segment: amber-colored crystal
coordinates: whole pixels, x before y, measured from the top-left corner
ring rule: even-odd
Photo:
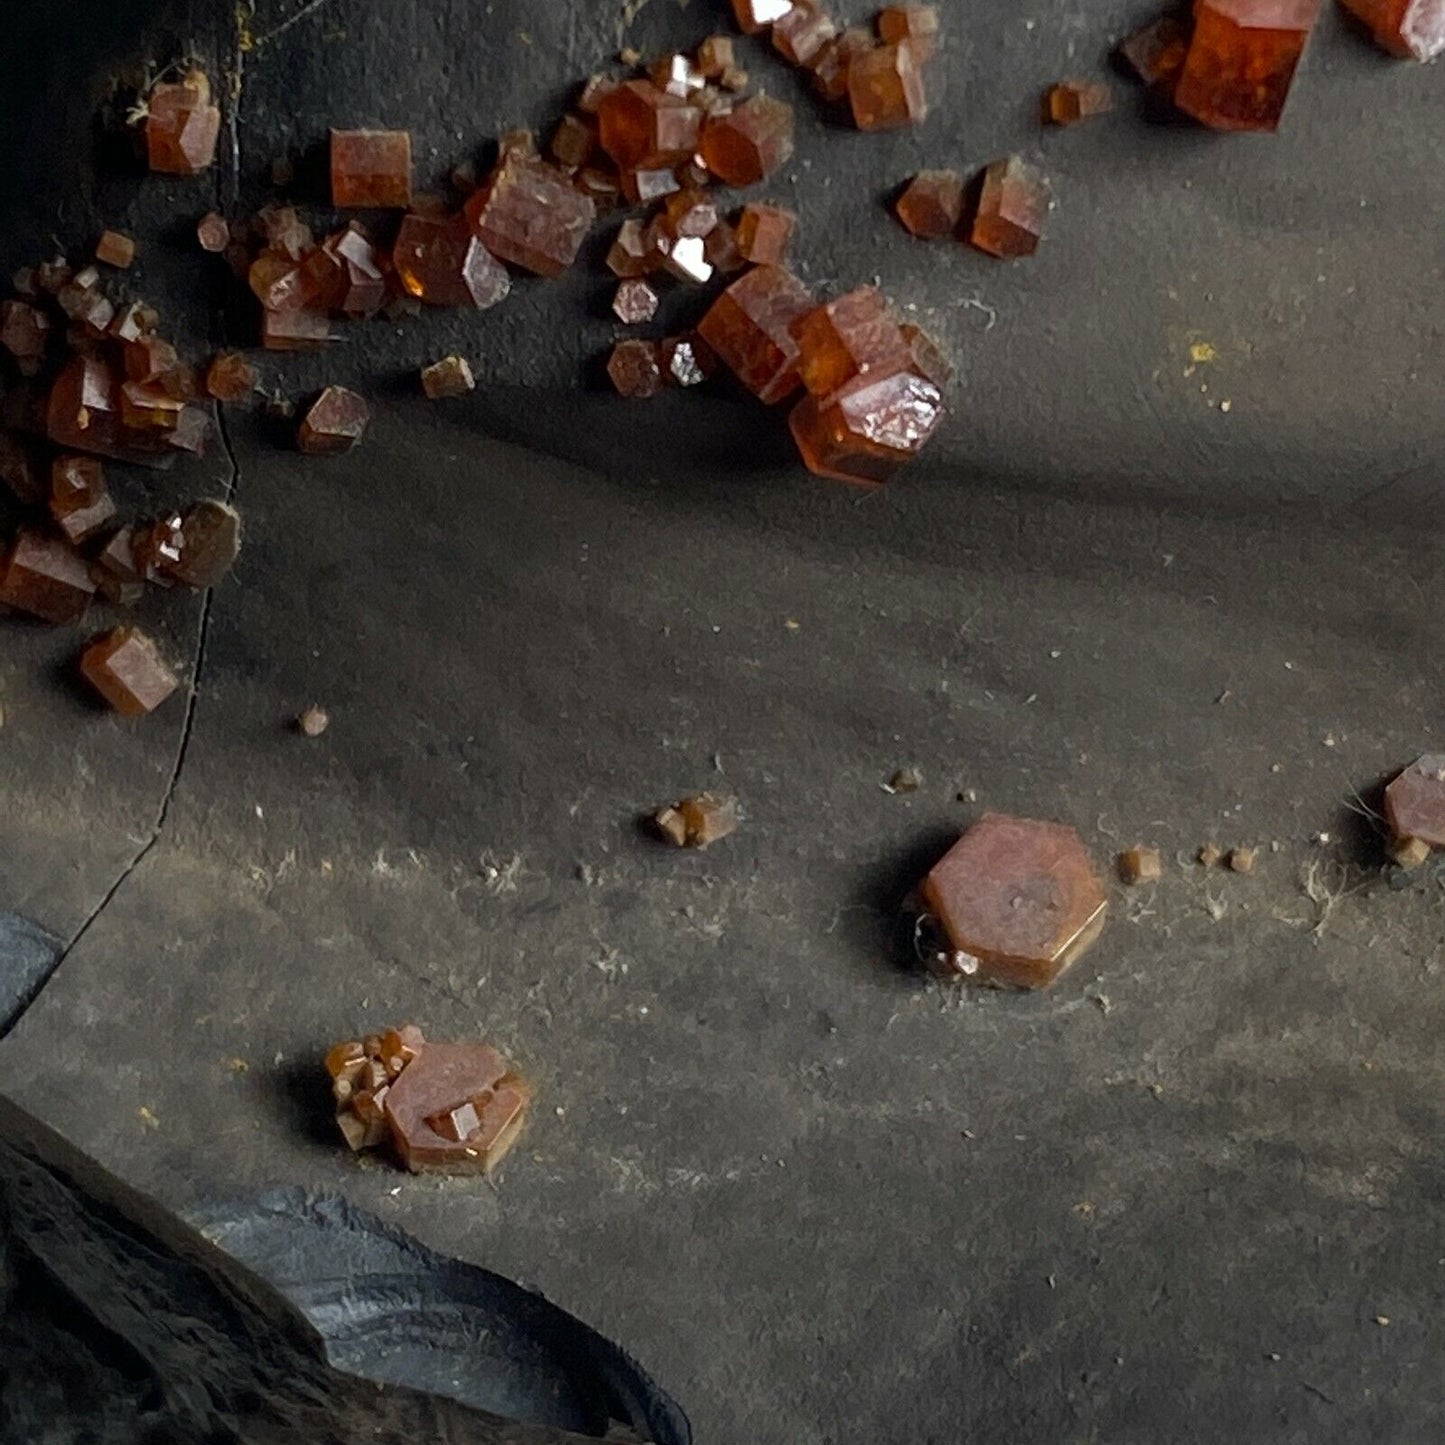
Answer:
[[[619,176],[619,186],[622,196],[632,204],[645,204],[662,199],[682,189],[683,185],[674,167],[666,166],[654,169],[623,170]]]
[[[924,880],[921,892],[926,905],[945,932],[952,949],[951,970],[987,982],[1025,988],[1046,987],[1082,955],[1103,930],[1108,900],[1081,839],[1074,830],[1054,823],[990,814],[969,830]]]
[[[937,8],[929,5],[886,6],[877,17],[878,33],[885,42],[894,43],[907,40],[911,42],[919,59],[926,60],[932,52],[940,33],[940,22]]]
[[[806,467],[816,475],[865,486],[888,482],[901,467],[920,453],[946,414],[941,391],[933,382],[908,370],[882,376],[872,373],[861,375],[827,397],[806,396],[790,414],[790,428]]]
[[[1418,839],[1434,848],[1445,848],[1445,754],[1424,755],[1400,774],[1385,790],[1385,808],[1386,820],[1396,840]]]
[[[506,297],[511,284],[505,269],[475,235],[464,217],[434,218],[410,214],[403,221],[392,256],[398,278],[409,293],[430,304],[485,309]]]
[[[560,164],[575,169],[585,165],[591,155],[596,144],[596,130],[593,124],[581,116],[569,114],[562,118],[552,135],[549,146],[552,157]]]
[[[77,455],[61,455],[53,461],[50,503],[51,516],[68,541],[77,545],[105,529],[115,517],[117,508],[106,486],[100,461],[92,457]]]
[[[122,606],[132,606],[139,601],[144,592],[145,576],[134,554],[133,544],[134,532],[131,527],[124,527],[115,532],[94,559],[91,566],[91,576],[99,592],[111,603]]]
[[[992,255],[1006,258],[1033,255],[1044,233],[1051,204],[1050,190],[1041,172],[1017,156],[994,162],[984,172],[978,210],[968,237],[974,246]]]
[[[1401,58],[1413,58],[1422,62],[1434,59],[1445,51],[1445,4],[1440,0],[1341,0],[1344,6],[1369,28],[1376,42],[1389,53]]]
[[[928,113],[920,60],[913,42],[907,40],[873,49],[853,56],[848,67],[848,94],[855,122],[859,129],[867,131],[921,123]]]
[[[207,393],[216,400],[234,402],[245,400],[255,391],[258,379],[256,370],[244,356],[236,352],[221,352],[212,361],[207,370],[205,384]]]
[[[813,84],[818,93],[830,101],[842,101],[848,94],[848,77],[853,58],[876,49],[879,43],[870,31],[862,27],[849,27],[822,49],[814,59],[812,66]]]
[[[760,266],[744,274],[717,298],[698,326],[699,333],[717,355],[755,395],[768,404],[782,400],[800,385],[797,369],[799,347],[791,332],[792,323],[814,305],[805,285],[782,267]]]
[[[386,302],[387,287],[382,258],[366,236],[354,222],[344,230],[328,238],[324,249],[335,256],[340,268],[337,306],[346,316],[363,317],[374,315]]]
[[[133,461],[150,459],[167,448],[164,429],[152,429],[146,432],[128,430],[122,425],[120,388],[110,366],[98,355],[75,355],[61,371],[52,386],[47,400],[45,421],[48,438],[60,448]]]
[[[95,588],[84,560],[66,543],[29,529],[21,529],[0,565],[0,603],[58,625],[77,622],[84,616]]]
[[[659,304],[657,294],[646,281],[639,279],[621,281],[614,297],[612,309],[619,320],[628,325],[641,324],[651,320],[655,315]]]
[[[333,204],[340,207],[406,208],[412,203],[412,163],[410,134],[405,131],[332,129],[330,133],[330,173]]]
[[[887,374],[901,370],[909,363],[908,344],[883,295],[873,286],[863,286],[835,300],[813,308],[795,319],[790,328],[799,348],[798,373],[808,391],[818,397],[826,397],[858,376]]]
[[[732,274],[744,269],[748,264],[737,245],[736,228],[729,222],[720,220],[718,225],[705,237],[705,258],[718,274]]]
[[[1107,113],[1113,109],[1113,93],[1107,84],[1082,80],[1064,80],[1053,85],[1046,94],[1044,106],[1045,118],[1050,123],[1063,126],[1071,125],[1088,118]]]
[[[136,242],[129,236],[113,230],[106,230],[102,234],[97,245],[95,255],[98,262],[122,269],[127,268],[133,263],[136,252]]]
[[[184,403],[179,397],[174,397],[158,385],[127,380],[121,387],[121,416],[123,427],[133,431],[155,430],[172,431],[179,425]]]
[[[23,301],[7,300],[0,304],[0,341],[28,374],[34,374],[45,355],[52,326],[50,318],[39,308]]]
[[[794,115],[791,105],[759,93],[728,112],[720,112],[709,116],[702,130],[700,152],[707,167],[729,186],[748,186],[761,181],[790,158],[793,151]]]
[[[1318,16],[1320,0],[1196,0],[1193,31],[1183,67],[1175,86],[1174,104],[1210,128],[1225,130],[1274,131],[1279,124],[1296,68]]]
[[[657,344],[653,342],[639,339],[622,341],[615,346],[607,364],[608,374],[618,394],[631,399],[647,399],[653,397],[662,389],[663,381]]]
[[[228,223],[219,213],[212,211],[203,216],[197,224],[197,240],[202,249],[215,254],[223,253],[230,241],[230,229]]]
[[[680,847],[705,848],[734,832],[741,822],[737,799],[731,796],[704,792],[684,799],[658,812],[654,821],[662,837]]]
[[[1164,872],[1162,856],[1159,849],[1140,845],[1130,848],[1119,854],[1117,861],[1117,871],[1122,882],[1131,885],[1159,880]]]
[[[326,313],[303,307],[286,312],[264,311],[262,321],[261,341],[265,349],[279,351],[311,349],[324,345],[331,337]]]
[[[909,351],[911,369],[931,382],[943,393],[953,381],[954,367],[936,341],[916,324],[905,322],[900,328]]]
[[[699,46],[696,53],[698,68],[707,79],[719,79],[723,73],[735,64],[735,49],[732,37],[725,35],[713,35],[704,40]]]
[[[495,1049],[483,1044],[427,1043],[389,1088],[383,1109],[400,1161],[412,1172],[475,1173],[493,1170],[516,1139],[532,1091]],[[431,1121],[441,1122],[470,1103],[478,1114],[478,1127],[459,1139],[438,1131]]]
[[[909,232],[920,238],[935,239],[951,236],[957,231],[963,214],[964,188],[962,177],[953,170],[927,170],[916,173],[896,202],[896,212],[900,221]]]
[[[298,446],[303,452],[313,455],[337,455],[351,450],[360,440],[370,419],[370,410],[364,399],[356,393],[344,387],[333,385],[327,387],[307,412],[298,430]]]
[[[1183,67],[1191,30],[1185,20],[1170,13],[1158,18],[1126,38],[1119,46],[1119,54],[1148,85],[1162,88],[1172,86]]]
[[[659,359],[666,384],[687,388],[703,384],[716,370],[716,358],[707,344],[695,332],[667,338],[659,346]]]
[[[132,626],[123,626],[93,638],[81,654],[80,671],[85,678],[114,710],[124,716],[135,717],[151,713],[179,688],[179,681],[162,657],[156,645],[148,636]]]
[[[156,567],[168,579],[198,591],[216,586],[231,568],[239,552],[241,541],[241,515],[227,503],[208,499],[193,505],[182,517],[179,529],[172,534],[172,545]]]
[[[794,0],[732,0],[734,14],[740,29],[749,34],[755,34],[787,16],[793,6]]]
[[[194,69],[179,83],[159,83],[153,87],[148,98],[146,112],[146,138],[149,168],[155,172],[180,175],[194,175],[212,164],[219,135],[221,118],[220,109],[212,104],[210,82],[203,72]]]
[[[630,218],[623,222],[608,252],[607,265],[614,275],[623,279],[645,275],[656,269],[661,262],[650,244],[644,224],[635,218]]]
[[[254,223],[264,237],[267,249],[289,258],[292,262],[300,262],[314,247],[314,238],[310,227],[295,208],[268,203],[257,213]]]
[[[798,223],[796,214],[786,209],[771,205],[755,203],[743,207],[736,229],[736,245],[741,256],[751,263],[781,266],[786,262],[789,248]]]
[[[661,216],[667,234],[675,238],[694,237],[705,237],[717,226],[719,219],[716,203],[704,193],[696,189],[686,189],[669,196],[664,204]]]
[[[697,149],[704,112],[689,99],[669,93],[647,80],[633,80],[617,85],[600,99],[598,114],[600,146],[619,168],[626,170],[647,169],[674,165],[688,159]]]
[[[421,382],[425,395],[432,400],[456,397],[473,391],[476,383],[468,362],[462,356],[450,355],[422,369]]]
[[[619,83],[614,77],[601,73],[593,75],[583,84],[576,101],[576,109],[583,114],[591,116],[596,114],[603,97]]]
[[[657,88],[685,100],[705,88],[706,78],[696,64],[684,54],[676,53],[660,57],[649,68],[649,77]]]
[[[837,35],[837,26],[817,0],[795,0],[791,10],[773,24],[772,39],[773,47],[790,63],[806,67],[811,66],[820,53]]]
[[[261,252],[252,263],[248,273],[248,284],[266,312],[282,313],[298,309],[306,303],[308,295],[308,279],[301,265],[282,253],[268,249]]]
[[[572,264],[597,212],[591,199],[575,188],[566,175],[546,163],[509,154],[466,204],[466,217],[478,238],[494,257],[542,275],[557,276]]]
[[[394,1080],[406,1065],[413,1061],[425,1043],[425,1038],[420,1028],[412,1024],[386,1030],[380,1037],[380,1056],[390,1079]]]

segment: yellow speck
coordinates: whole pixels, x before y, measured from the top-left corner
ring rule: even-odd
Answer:
[[[791,631],[798,631],[801,627],[801,623],[796,619],[790,618],[785,620],[785,627]]]
[[[1376,1315],[1375,1320],[1376,1326],[1385,1327],[1391,1325],[1390,1317],[1385,1315]]]
[[[235,1057],[227,1061],[227,1068],[232,1072],[238,1074],[243,1074],[248,1072],[249,1066],[248,1062],[243,1058]]]
[[[249,25],[250,13],[244,4],[237,4],[235,12],[238,50],[242,53],[247,53],[255,49],[255,39]]]
[[[1206,364],[1216,360],[1218,354],[1215,348],[1205,340],[1191,344],[1190,355],[1192,361],[1197,364]]]
[[[149,1129],[158,1129],[160,1121],[149,1108],[143,1105],[139,1107],[137,1113],[143,1125]]]
[[[1088,1200],[1083,1200],[1073,1206],[1073,1212],[1085,1219],[1092,1219],[1097,1213],[1096,1205]]]
[[[519,41],[523,44],[530,46],[533,45],[533,38],[530,33],[524,30],[519,30],[517,33]]]

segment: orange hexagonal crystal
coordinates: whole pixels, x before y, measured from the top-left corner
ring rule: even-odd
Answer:
[[[619,395],[632,399],[648,399],[657,395],[664,386],[658,344],[650,340],[630,339],[618,343],[610,356],[607,368],[610,379]]]
[[[298,430],[298,445],[303,452],[312,455],[337,455],[349,451],[359,442],[370,420],[370,408],[362,397],[345,387],[332,385],[325,388],[306,414]]]
[[[925,879],[921,891],[926,905],[942,927],[954,952],[953,972],[976,975],[982,981],[1024,988],[1046,987],[1083,954],[1103,930],[1108,898],[1079,835],[1067,826],[991,813],[969,830]]]
[[[331,129],[330,138],[330,167],[333,204],[339,207],[371,207],[404,208],[411,204],[412,186],[411,138],[405,131]]]
[[[729,185],[741,187],[756,184],[788,160],[793,152],[794,114],[790,105],[759,93],[734,109],[710,115],[703,127],[700,146],[701,155],[708,169]]]
[[[1174,93],[1174,105],[1209,127],[1224,130],[1274,130],[1278,127],[1296,68],[1318,16],[1320,0],[1196,0],[1193,36]]]
[[[884,41],[894,43],[905,39],[913,42],[921,58],[927,59],[941,30],[937,7],[928,5],[886,6],[877,17],[878,32]]]
[[[601,147],[620,169],[628,170],[654,168],[683,162],[696,151],[704,113],[687,99],[667,92],[648,80],[633,80],[616,86],[600,98],[597,114]]]
[[[1046,94],[1044,108],[1046,121],[1056,125],[1071,125],[1088,118],[1113,110],[1113,95],[1107,84],[1082,80],[1065,80],[1054,84]]]
[[[880,290],[866,285],[804,313],[793,322],[790,329],[799,347],[798,373],[808,391],[818,397],[827,396],[862,374],[888,374],[903,369],[909,360],[907,343]]]
[[[392,256],[397,276],[406,291],[431,305],[484,309],[505,298],[511,286],[505,268],[489,253],[463,216],[437,217],[407,214],[399,231]]]
[[[978,209],[969,237],[972,244],[990,254],[1004,258],[1027,256],[1035,252],[1044,233],[1051,202],[1050,191],[1042,173],[1016,155],[991,164],[984,173]]]
[[[84,560],[69,545],[34,530],[22,527],[9,551],[0,562],[0,603],[57,625],[77,622],[84,616],[96,587]]]
[[[149,167],[153,172],[193,176],[213,163],[222,118],[219,109],[211,103],[211,88],[206,74],[194,69],[179,83],[159,83],[152,88],[147,102],[146,141]]]
[[[1119,46],[1119,53],[1147,84],[1161,87],[1171,85],[1182,70],[1189,43],[1190,29],[1183,19],[1171,14],[1158,18],[1126,38]]]
[[[744,207],[735,230],[734,240],[741,257],[754,264],[782,265],[786,260],[789,247],[798,223],[798,216],[793,212],[777,206],[754,203]]]
[[[964,189],[962,177],[953,170],[925,170],[916,174],[899,197],[895,207],[899,220],[910,233],[920,238],[933,239],[951,236],[958,228],[963,213]]]
[[[82,653],[80,664],[82,674],[116,712],[129,717],[143,716],[153,711],[179,687],[179,681],[161,656],[154,642],[136,628],[127,626],[115,629],[92,640]]]
[[[920,60],[914,42],[906,40],[853,55],[848,66],[848,94],[855,122],[860,130],[874,130],[920,123],[927,115],[927,106]]]
[[[1379,45],[1397,57],[1428,61],[1445,52],[1445,0],[1341,0],[1342,5],[1366,25]]]
[[[772,39],[774,48],[792,64],[809,67],[837,34],[837,25],[816,0],[796,0],[791,10],[773,24]]]
[[[886,482],[922,449],[943,419],[945,409],[940,389],[933,382],[908,370],[881,376],[871,374],[858,377],[827,397],[807,396],[794,408],[789,418],[791,433],[807,468],[816,475],[869,487]]]
[[[546,277],[559,275],[572,264],[597,214],[593,200],[575,188],[565,174],[549,164],[509,151],[481,188],[466,200],[465,216],[487,251],[497,258]]]
[[[1401,840],[1418,839],[1434,848],[1445,848],[1445,754],[1424,755],[1398,776],[1386,789],[1385,800],[1386,820],[1395,838]]]
[[[699,333],[717,355],[757,397],[770,404],[786,397],[799,385],[798,370],[799,348],[791,330],[793,322],[812,307],[813,301],[804,283],[780,267],[759,266],[743,275],[718,297],[698,326]]]

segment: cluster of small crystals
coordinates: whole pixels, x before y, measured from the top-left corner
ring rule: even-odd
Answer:
[[[975,188],[977,200],[971,214],[966,214],[963,176],[952,170],[925,170],[914,175],[894,204],[898,220],[911,234],[924,240],[958,236],[982,251],[1003,259],[1033,255],[1045,234],[1053,195],[1041,170],[1016,155],[992,162],[981,174]]]
[[[930,5],[889,6],[878,13],[873,27],[841,27],[816,0],[732,0],[739,28],[751,35],[769,31],[774,49],[792,64],[809,73],[815,90],[825,99],[847,107],[858,129],[874,130],[919,124],[928,114],[923,71],[938,42],[940,28],[937,8]]]
[[[1212,129],[1231,131],[1273,131],[1278,129],[1296,70],[1319,15],[1322,0],[1195,0],[1192,17],[1167,13],[1124,40],[1119,53],[1151,88],[1168,97],[1179,110]],[[1347,6],[1373,27],[1377,38],[1400,54],[1414,54],[1417,37],[1425,59],[1445,48],[1445,16],[1436,13],[1430,38],[1410,26],[1407,11],[1439,8],[1376,2],[1371,0],[1344,0]]]
[[[429,1044],[417,1026],[407,1025],[362,1039],[339,1042],[326,1054],[338,1127],[353,1152],[386,1146],[402,1166],[416,1173],[474,1174],[491,1172],[517,1140],[533,1091],[494,1048],[481,1043]]]

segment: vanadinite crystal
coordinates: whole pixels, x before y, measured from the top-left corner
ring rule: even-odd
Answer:
[[[170,554],[158,566],[166,578],[199,591],[216,585],[229,570],[238,555],[241,541],[241,515],[228,504],[213,500],[203,500],[192,507],[183,515],[179,529],[173,533]]]
[[[926,170],[916,174],[896,201],[896,212],[900,221],[909,232],[920,238],[936,239],[953,235],[958,228],[963,213],[964,187],[962,178],[957,172],[949,170]]]
[[[0,565],[0,603],[58,625],[77,622],[84,616],[96,587],[84,560],[67,544],[30,529],[22,529]]]
[[[926,118],[927,108],[920,58],[913,42],[905,40],[873,49],[853,56],[848,67],[848,94],[855,122],[859,129],[867,131],[920,123]]]
[[[665,339],[659,347],[659,357],[665,380],[668,384],[687,388],[701,384],[713,374],[717,361],[709,346],[696,334],[687,334]]]
[[[334,385],[327,387],[306,414],[298,431],[298,446],[303,452],[313,455],[335,455],[349,451],[358,443],[370,419],[370,409],[362,397],[347,388]]]
[[[653,319],[658,307],[658,295],[643,279],[634,279],[621,281],[614,297],[612,309],[619,320],[628,325],[642,324]]]
[[[330,338],[330,330],[327,314],[304,306],[287,312],[265,311],[262,320],[261,339],[263,347],[268,350],[280,351],[314,349],[324,345]]]
[[[618,394],[631,399],[649,399],[662,390],[663,380],[657,345],[653,341],[639,340],[623,340],[614,348],[607,365],[609,376]]]
[[[153,87],[147,100],[146,139],[149,168],[156,172],[181,175],[193,175],[213,164],[221,119],[219,108],[211,103],[211,88],[207,75],[194,69],[179,84],[161,83]]]
[[[810,310],[795,319],[790,328],[799,348],[798,375],[809,392],[817,397],[826,397],[858,376],[897,372],[908,365],[908,344],[883,295],[873,286],[865,286]]]
[[[687,98],[675,95],[646,80],[633,80],[617,85],[601,98],[598,108],[600,146],[620,169],[632,170],[672,165],[686,160],[696,151],[704,112]]]
[[[136,242],[127,235],[111,230],[107,230],[102,233],[95,252],[97,261],[121,269],[128,268],[134,260],[136,252]]]
[[[932,382],[942,392],[951,384],[954,374],[954,367],[935,340],[914,323],[903,323],[900,329],[909,349],[912,370]]]
[[[116,712],[129,717],[143,716],[152,712],[178,688],[179,683],[152,640],[134,627],[127,626],[114,629],[93,639],[80,656],[81,673]]]
[[[1418,839],[1434,848],[1445,848],[1445,754],[1424,755],[1398,776],[1385,791],[1385,808],[1386,820],[1396,840]]]
[[[1126,38],[1119,46],[1119,53],[1148,85],[1161,87],[1172,85],[1182,69],[1189,42],[1189,27],[1182,18],[1171,14],[1160,17]]]
[[[774,24],[772,39],[775,49],[791,63],[806,67],[811,66],[822,50],[837,34],[837,25],[816,0],[795,0],[792,9]]]
[[[1428,61],[1445,52],[1445,0],[1342,0],[1342,4],[1368,27],[1377,43],[1396,57]]]
[[[937,7],[924,5],[886,6],[877,17],[878,32],[884,41],[892,43],[908,40],[913,43],[921,59],[928,58],[941,30]]]
[[[759,266],[743,275],[717,298],[698,326],[699,333],[717,355],[755,395],[768,404],[781,400],[797,388],[799,347],[791,331],[792,324],[815,304],[806,287],[797,277],[780,267]]]
[[[113,534],[93,560],[91,574],[99,592],[109,601],[119,606],[133,606],[144,594],[146,577],[134,553],[134,528],[124,527]]]
[[[791,105],[759,93],[732,110],[710,115],[702,129],[700,152],[707,168],[728,185],[740,187],[756,184],[787,161],[793,153],[794,114]]]
[[[925,905],[942,927],[952,950],[946,971],[992,983],[1025,988],[1046,987],[1082,955],[1101,933],[1107,912],[1107,896],[1078,833],[1062,825],[990,813],[969,830],[925,879],[921,890]]]
[[[1321,0],[1196,0],[1193,33],[1173,97],[1176,107],[1214,129],[1273,131],[1279,124],[1296,68],[1318,15]]]
[[[1044,233],[1052,196],[1042,173],[1019,157],[1013,156],[990,165],[984,173],[978,209],[968,238],[975,247],[998,257],[1023,257],[1035,252]]]
[[[941,390],[935,383],[908,369],[885,375],[863,374],[826,397],[806,396],[793,410],[789,419],[792,434],[807,468],[816,475],[861,485],[876,485],[887,481],[919,453],[938,427],[946,413]]]
[[[402,224],[394,247],[393,262],[398,278],[409,293],[430,304],[485,309],[506,297],[511,285],[504,266],[484,247],[463,216],[439,218],[408,214]]]
[[[545,163],[509,152],[487,180],[466,202],[465,215],[479,240],[493,256],[540,275],[555,276],[566,270],[573,262],[597,212],[593,201],[572,185],[567,175]]]
[[[847,96],[849,72],[853,58],[876,49],[879,42],[871,31],[861,26],[854,26],[847,29],[825,45],[814,59],[811,66],[814,88],[828,101],[841,101]]]
[[[1091,117],[1109,112],[1113,107],[1112,93],[1106,84],[1079,80],[1064,80],[1050,87],[1045,99],[1045,114],[1049,122],[1058,125],[1070,125]]]
[[[736,227],[735,240],[740,256],[754,264],[781,265],[785,263],[790,245],[798,223],[797,214],[783,208],[765,204],[753,203],[744,207]]]
[[[330,172],[333,204],[339,207],[405,208],[411,204],[412,188],[411,138],[408,132],[380,130],[333,130],[330,134]]]
[[[741,823],[737,800],[732,796],[706,792],[683,799],[659,811],[653,819],[660,836],[679,847],[705,848],[734,832]]]
[[[785,17],[793,7],[794,0],[732,0],[734,12],[738,25],[745,33],[755,34]]]
[[[207,370],[205,383],[208,394],[216,400],[231,402],[241,401],[249,397],[256,388],[257,376],[255,368],[238,352],[222,352],[215,357]]]
[[[421,381],[424,393],[431,400],[456,397],[471,392],[476,384],[469,363],[459,355],[450,355],[424,368],[421,372]]]
[[[219,213],[213,211],[207,213],[197,224],[197,240],[202,249],[215,254],[224,252],[231,239],[229,225]]]
[[[82,542],[106,527],[114,518],[117,508],[106,487],[101,463],[93,457],[62,454],[53,461],[50,506],[52,518],[71,544]]]

